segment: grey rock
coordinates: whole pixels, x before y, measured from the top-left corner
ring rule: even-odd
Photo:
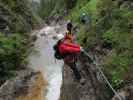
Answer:
[[[20,95],[24,95],[24,94],[28,93],[28,91],[34,82],[35,81],[35,77],[34,77],[37,73],[30,69],[24,69],[26,70],[22,70],[18,72],[15,73],[17,73],[17,77],[13,78],[15,79],[7,80],[0,88],[0,100],[15,100],[16,97]]]
[[[97,72],[96,74],[97,70],[96,67],[93,65],[88,63],[87,60],[81,57],[78,58],[80,58],[78,62],[77,67],[81,76],[82,76],[81,80],[77,81],[76,79],[75,81],[74,73],[73,73],[71,68],[66,65],[64,67],[63,81],[62,90],[61,99],[59,100],[109,100],[106,93],[104,84],[100,82],[98,78],[97,80]]]

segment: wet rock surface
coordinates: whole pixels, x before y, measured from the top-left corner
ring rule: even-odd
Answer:
[[[76,80],[75,78],[72,70],[69,66],[65,65],[64,67],[63,80],[62,90],[61,99],[59,100],[107,100],[108,96],[105,91],[105,89],[103,81],[100,81],[100,79],[98,79],[98,75],[96,67],[88,62],[88,60],[80,57],[80,62],[78,61],[77,67],[82,78],[80,79],[82,80]]]
[[[119,91],[117,93],[120,97],[122,100],[132,100],[133,94],[133,82],[131,82],[124,87],[125,88],[119,89]],[[115,96],[110,100],[119,100],[118,96],[117,95],[113,95]]]
[[[30,70],[32,69],[28,69],[20,71],[18,73],[16,72],[18,74],[16,78],[14,79],[9,80],[4,83],[0,88],[0,100],[42,100],[43,96],[42,98],[43,95],[41,94],[44,93],[44,87],[46,84],[46,83],[43,78],[42,74],[39,72],[34,72]]]

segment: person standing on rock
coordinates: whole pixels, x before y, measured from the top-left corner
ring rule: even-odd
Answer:
[[[76,67],[77,55],[83,50],[82,47],[79,47],[81,46],[75,43],[74,42],[73,38],[74,36],[72,32],[72,30],[73,26],[71,22],[70,21],[67,25],[67,31],[64,37],[62,34],[57,35],[59,36],[59,40],[56,46],[58,53],[64,61],[66,65],[67,64],[72,69],[76,79],[79,80],[81,79],[81,76],[77,68]]]

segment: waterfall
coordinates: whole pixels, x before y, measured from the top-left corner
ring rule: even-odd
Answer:
[[[37,34],[38,39],[37,40],[35,43],[35,48],[37,52],[36,54],[30,56],[30,67],[35,68],[33,69],[38,70],[42,72],[44,76],[44,77],[48,82],[47,90],[47,94],[45,94],[44,100],[58,100],[60,96],[60,90],[62,83],[62,73],[63,61],[55,61],[54,55],[53,46],[54,45],[56,41],[54,40],[53,40],[52,36],[54,36],[56,34],[55,29],[56,27],[60,27],[61,26],[47,26],[40,30],[41,31],[36,32]],[[41,36],[40,34],[45,34],[45,36]],[[64,29],[62,29],[62,26],[60,30],[63,30],[64,32]],[[63,33],[62,31],[60,32]]]

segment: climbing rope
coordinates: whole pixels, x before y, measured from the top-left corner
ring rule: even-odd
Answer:
[[[121,97],[116,91],[111,84],[108,79],[105,75],[101,68],[99,66],[96,62],[96,61],[92,59],[92,57],[88,54],[90,53],[88,53],[83,49],[82,48],[82,52],[93,61],[93,64],[96,65],[97,68],[101,74],[101,75],[105,81],[106,83],[117,97],[118,97],[119,100],[123,100],[123,98],[121,98]]]

